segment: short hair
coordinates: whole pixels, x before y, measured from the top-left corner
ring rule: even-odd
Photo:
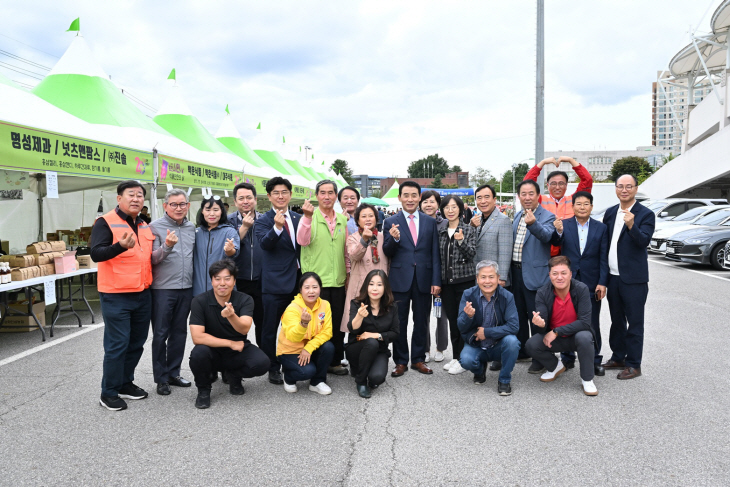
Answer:
[[[267,181],[265,186],[267,194],[271,194],[274,188],[279,185],[285,185],[290,192],[292,189],[292,185],[290,181],[280,176],[277,176],[272,178]]]
[[[322,281],[320,277],[317,273],[313,272],[309,271],[311,272],[307,272],[303,273],[298,283],[298,289],[301,293],[301,290],[305,282],[310,278],[314,278],[317,282],[319,285],[321,289],[322,287]]]
[[[496,192],[494,187],[488,184],[484,184],[480,186],[474,191],[474,195],[476,198],[477,193],[478,193],[484,189],[488,189],[487,188],[491,191],[493,199],[497,197]]]
[[[358,190],[355,188],[351,186],[346,186],[341,189],[340,190],[338,194],[338,201],[342,202],[341,201],[343,193],[346,190],[350,190],[355,192],[358,201],[360,200],[361,196]]]
[[[254,197],[258,196],[257,195],[255,187],[253,184],[246,182],[241,182],[234,187],[233,194],[234,199],[236,198],[238,190],[243,189],[247,189],[251,191]]]
[[[419,209],[422,203],[432,197],[434,197],[436,201],[438,206],[440,207],[441,201],[441,196],[437,191],[433,190],[425,190],[421,195],[419,206]]]
[[[442,200],[440,206],[441,214],[444,215],[444,208],[453,200],[457,205],[459,209],[459,218],[463,217],[465,209],[464,204],[460,197],[453,195],[446,195]]]
[[[170,198],[176,196],[182,195],[185,196],[185,201],[188,202],[189,200],[188,194],[185,190],[177,188],[174,188],[166,193],[164,199],[164,203],[168,203]]]
[[[398,196],[402,196],[402,191],[404,187],[411,187],[416,188],[419,194],[421,193],[421,186],[416,182],[411,180],[407,180],[400,184]]]
[[[549,182],[553,177],[558,176],[562,176],[566,179],[566,183],[570,181],[569,180],[567,173],[563,171],[557,170],[549,173],[547,177],[547,181]]]
[[[228,270],[231,275],[235,278],[237,276],[238,270],[236,265],[234,261],[228,258],[223,259],[219,260],[210,265],[208,272],[211,279],[224,270]]]
[[[529,179],[521,181],[516,188],[518,195],[520,191],[522,186],[527,185],[531,185],[535,188],[538,195],[541,194],[541,190],[539,185],[536,181]]]
[[[490,267],[494,268],[496,274],[499,275],[499,267],[497,263],[497,262],[490,260],[482,260],[476,264],[476,274],[478,275],[480,270],[484,268]]]
[[[376,225],[379,221],[379,216],[378,212],[375,207],[371,204],[367,203],[361,203],[356,209],[353,217],[356,224],[359,224],[359,218],[361,213],[363,209],[371,209],[375,215]]]
[[[141,188],[145,197],[146,195],[146,189],[143,184],[138,181],[134,180],[125,180],[127,181],[120,182],[117,187],[117,195],[122,195],[126,189],[137,188]]]
[[[625,176],[629,176],[633,179],[634,183],[634,185],[638,186],[638,179],[632,174],[623,174],[616,178],[615,186],[616,185],[617,185],[620,178]]]
[[[554,267],[560,265],[566,265],[570,270],[571,264],[570,260],[567,256],[561,255],[557,255],[559,256],[552,257],[548,262],[548,266],[550,270]]]
[[[212,207],[213,204],[217,204],[221,210],[221,216],[218,225],[228,222],[227,212],[225,208],[224,204],[221,199],[217,196],[213,196],[202,201],[202,202],[196,218],[196,223],[198,227],[203,227],[208,228],[208,223],[203,216],[203,209],[209,206]]]
[[[358,296],[354,299],[360,304],[365,303],[366,305],[370,305],[370,300],[368,292],[368,287],[373,277],[380,276],[384,287],[384,291],[380,301],[380,306],[383,311],[390,310],[395,303],[388,277],[385,271],[378,269],[373,269],[367,274],[359,291]]]
[[[326,179],[319,181],[316,185],[315,190],[315,194],[318,194],[319,192],[320,187],[324,185],[331,184],[333,187],[335,193],[339,192],[338,191],[337,185],[334,181],[327,179]]]
[[[579,197],[587,198],[590,202],[592,206],[593,202],[593,195],[590,193],[586,191],[579,191],[575,193],[574,193],[572,197],[572,201],[575,202],[575,200]]]

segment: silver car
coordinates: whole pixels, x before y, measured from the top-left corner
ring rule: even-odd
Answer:
[[[716,205],[712,206],[702,206],[694,208],[676,217],[666,220],[656,222],[655,230],[649,245],[648,250],[655,253],[665,253],[666,249],[666,240],[673,235],[688,229],[694,228],[691,225],[713,225],[717,224],[730,214],[730,205]],[[725,216],[719,217],[718,210],[729,210],[723,212]],[[708,218],[711,214],[715,214],[714,218]]]

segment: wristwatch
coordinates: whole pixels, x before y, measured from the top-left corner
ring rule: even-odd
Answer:
[[[383,337],[382,334],[379,333],[378,339],[379,341],[383,341]]]
[[[554,328],[551,330],[556,336],[557,338],[559,335],[556,328]]]

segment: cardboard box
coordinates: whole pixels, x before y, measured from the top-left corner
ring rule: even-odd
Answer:
[[[4,255],[0,256],[0,262],[11,262],[15,257],[15,255]]]
[[[55,260],[54,261],[55,257],[62,257],[64,253],[62,252],[48,252],[50,253],[36,254],[32,254],[35,258],[35,265],[54,264]]]
[[[45,264],[38,266],[41,270],[41,276],[46,276],[53,275],[56,273],[55,268],[55,264],[51,263],[47,264]]]
[[[26,250],[28,254],[38,254],[50,252],[62,252],[66,250],[66,244],[62,241],[46,241],[44,242],[37,242],[27,246]]]
[[[11,276],[12,281],[21,281],[39,277],[41,277],[41,271],[40,267],[36,266],[31,266],[33,267],[17,268],[12,269]]]
[[[55,257],[54,261],[55,265],[56,274],[60,274],[69,273],[77,270],[76,253],[75,251],[66,251],[62,257]]]
[[[36,265],[36,259],[34,255],[16,255],[10,262],[10,267],[28,267]]]
[[[97,263],[92,260],[90,255],[82,255],[77,257],[77,260],[79,264],[79,269],[93,269],[98,268]]]
[[[46,236],[46,240],[49,241],[57,241],[59,240],[58,235],[57,233],[47,233]]]
[[[33,331],[38,329],[35,320],[29,316],[7,316],[0,331],[4,333],[23,332]],[[42,326],[46,326],[45,311],[45,303],[41,301],[33,305],[33,311]],[[27,302],[24,303],[10,304],[9,307],[15,310],[22,311],[27,313]],[[9,328],[6,326],[18,326],[18,328]]]

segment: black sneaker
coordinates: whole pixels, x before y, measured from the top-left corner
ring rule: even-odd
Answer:
[[[166,382],[161,383],[157,384],[156,390],[157,394],[162,395],[170,395],[171,393],[170,385]]]
[[[486,380],[486,374],[484,373],[480,373],[482,374],[474,374],[473,380],[475,384],[483,384]]]
[[[501,361],[492,361],[489,366],[489,370],[492,371],[497,371],[501,370],[502,366],[502,365]]]
[[[198,389],[198,393],[195,404],[195,407],[199,409],[205,409],[210,407],[210,390],[206,389]]]
[[[544,372],[545,372],[546,368],[539,363],[533,361],[529,368],[528,369],[528,373],[533,374],[540,374]]]
[[[242,384],[240,379],[238,380],[232,379],[234,380],[230,380],[229,387],[230,394],[235,395],[243,395],[245,392],[244,386]],[[230,376],[229,379],[231,379]]]
[[[99,402],[101,406],[111,411],[118,411],[122,410],[127,409],[127,405],[125,401],[118,396],[114,397],[107,396],[101,395]]]
[[[571,369],[575,368],[575,360],[571,361],[562,362],[566,369]]]
[[[139,387],[134,384],[130,382],[130,383],[123,385],[118,392],[119,397],[125,399],[138,400],[143,399],[148,397],[148,393]]]
[[[512,391],[511,390],[511,384],[507,383],[498,382],[498,394],[501,396],[507,396],[511,395]]]

